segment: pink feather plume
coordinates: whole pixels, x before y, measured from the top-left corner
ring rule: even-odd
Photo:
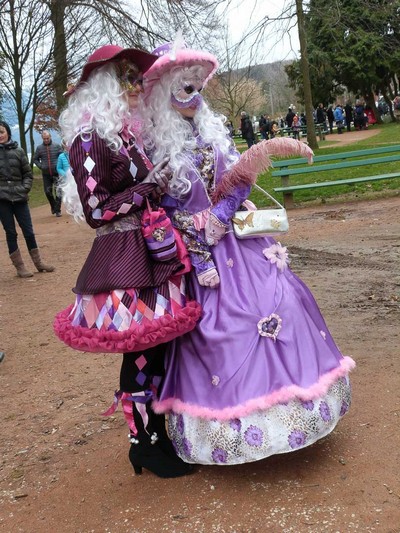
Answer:
[[[223,177],[217,186],[212,199],[214,204],[227,195],[231,194],[237,186],[252,185],[256,182],[258,175],[273,165],[270,156],[289,157],[295,155],[307,158],[310,165],[313,160],[313,151],[304,143],[294,139],[281,137],[262,141],[254,145],[242,154],[240,159]]]

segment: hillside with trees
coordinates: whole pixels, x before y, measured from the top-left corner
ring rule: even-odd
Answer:
[[[210,82],[205,92],[206,97],[215,110],[223,114],[238,128],[241,111],[246,111],[249,115],[256,116],[267,113],[272,117],[276,117],[285,114],[289,105],[297,105],[297,98],[294,89],[289,86],[289,80],[285,69],[292,62],[288,61],[279,61],[245,68],[241,68],[224,71],[220,70]]]

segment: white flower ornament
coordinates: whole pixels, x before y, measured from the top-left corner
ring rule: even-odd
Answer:
[[[272,264],[276,264],[277,268],[281,271],[287,268],[287,267],[290,262],[289,255],[287,251],[287,248],[282,246],[280,242],[278,242],[263,250],[264,255]]]

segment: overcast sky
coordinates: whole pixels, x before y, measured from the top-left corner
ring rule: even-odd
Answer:
[[[228,13],[228,23],[229,33],[233,41],[239,41],[248,29],[253,28],[261,21],[267,17],[272,18],[276,18],[280,16],[284,10],[294,4],[293,0],[233,0]],[[261,61],[272,62],[277,60],[292,59],[298,57],[299,44],[297,27],[295,16],[291,22],[287,21],[282,22],[268,23],[267,28],[262,40],[263,45],[256,47]]]

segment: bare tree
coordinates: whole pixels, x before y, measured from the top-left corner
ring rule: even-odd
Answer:
[[[20,143],[23,149],[27,151],[27,146],[25,134],[28,133],[33,144],[33,130],[34,114],[28,119],[30,111],[36,108],[47,95],[49,90],[47,81],[49,65],[51,60],[52,54],[51,28],[47,14],[43,9],[42,2],[35,0],[1,0],[0,5],[1,18],[0,33],[0,50],[4,62],[0,74],[0,78],[7,103],[13,107],[18,118],[18,123],[20,134]]]
[[[297,24],[300,43],[301,65],[301,74],[304,87],[304,91],[311,91],[309,80],[309,66],[307,58],[307,49],[304,29],[303,12],[303,4],[302,0],[284,0],[280,13],[274,17],[267,16],[263,17],[255,24],[248,28],[238,44],[244,43],[254,51],[254,53],[260,49],[264,49],[264,44],[268,35],[270,41],[275,38],[275,46],[279,46],[282,38],[286,35],[290,39],[294,34]],[[315,148],[319,147],[316,141],[315,133],[313,113],[310,94],[306,103],[307,133],[307,139],[311,147]],[[254,10],[259,13],[263,10],[264,3],[256,0],[254,4]],[[275,47],[272,45],[269,52]]]
[[[141,12],[147,28],[153,30],[147,33],[147,41],[149,48],[153,48],[158,45],[163,41],[173,39],[178,29],[181,30],[186,40],[189,44],[210,49],[214,49],[220,34],[222,27],[222,21],[224,17],[224,11],[220,9],[220,5],[222,5],[229,0],[140,0]],[[153,29],[157,28],[157,32]]]
[[[229,41],[228,33],[226,30],[224,40],[224,50],[219,53],[219,57],[223,57],[219,67],[219,71],[210,82],[205,94],[208,100],[214,109],[228,117],[231,122],[237,126],[239,121],[240,112],[245,110],[250,113],[258,113],[266,104],[266,97],[261,83],[251,78],[252,70],[251,64],[246,67],[241,67],[241,61],[244,54],[244,43],[241,43],[236,46],[232,46]],[[252,62],[251,55],[248,61]]]
[[[4,95],[3,94],[4,92],[2,88],[0,88],[0,118],[3,119],[2,107],[3,105],[3,99]],[[2,70],[4,62],[2,56],[0,52],[0,71]],[[0,78],[1,80],[1,76]]]
[[[210,40],[210,36],[217,33],[219,23],[216,13],[217,2],[210,0],[187,0],[178,2],[169,0],[138,0],[129,2],[121,0],[42,0],[49,10],[50,18],[54,28],[54,87],[58,109],[61,110],[64,104],[63,94],[66,89],[68,78],[74,77],[77,72],[77,65],[82,62],[82,51],[93,51],[96,46],[116,41],[127,46],[150,49],[174,37],[177,30],[182,29],[189,42],[195,37],[196,42]]]
[[[266,108],[266,96],[262,89],[261,84],[255,80],[248,77],[244,77],[236,72],[227,72],[215,76],[210,82],[204,94],[214,110],[225,115],[237,128],[239,124],[240,111],[246,111],[251,115],[256,115]]]

